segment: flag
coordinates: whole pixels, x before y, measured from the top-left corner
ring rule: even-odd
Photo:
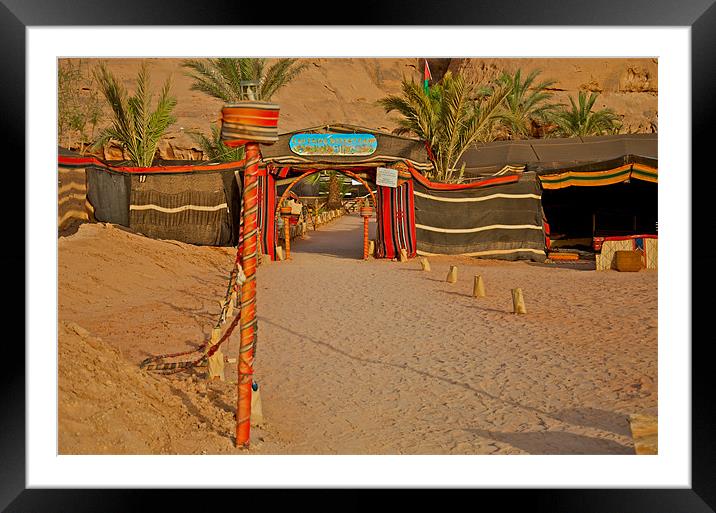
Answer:
[[[424,89],[427,95],[429,88],[428,81],[433,79],[429,68],[427,59],[425,59],[424,78]]]

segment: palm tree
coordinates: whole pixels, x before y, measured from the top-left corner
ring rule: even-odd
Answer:
[[[579,91],[578,106],[570,95],[571,110],[563,110],[555,114],[552,119],[557,126],[553,133],[558,136],[563,137],[592,136],[618,133],[622,125],[614,111],[608,108],[592,112],[592,109],[599,93],[591,93],[588,100],[585,91]]]
[[[513,139],[527,138],[531,136],[533,121],[545,123],[549,117],[562,104],[548,103],[553,95],[546,90],[555,84],[556,80],[547,80],[534,84],[536,78],[542,71],[534,70],[527,75],[523,81],[521,77],[521,69],[517,69],[514,75],[504,73],[498,78],[497,82],[510,87],[512,92],[506,97],[503,112],[497,116],[507,129]]]
[[[150,78],[145,62],[141,67],[136,80],[136,93],[130,97],[124,88],[106,68],[103,62],[95,70],[95,76],[102,92],[110,106],[113,114],[112,125],[104,130],[92,148],[99,149],[112,139],[116,140],[127,150],[131,161],[142,167],[150,167],[153,161],[161,138],[169,126],[177,121],[171,114],[177,102],[175,98],[170,96],[171,83],[169,78],[162,87],[155,109],[151,111],[152,94],[149,89]]]
[[[392,95],[379,100],[386,112],[397,111],[402,115],[398,128],[393,131],[397,134],[412,134],[425,141],[434,170],[428,177],[435,180],[445,182],[461,180],[464,167],[464,163],[458,175],[453,175],[465,151],[476,142],[493,140],[492,129],[500,108],[510,91],[510,85],[496,83],[493,89],[489,89],[468,81],[460,74],[453,76],[452,72],[447,72],[438,84],[426,93],[422,85],[412,81],[402,80],[402,96]]]
[[[218,58],[199,60],[185,60],[182,65],[191,71],[186,74],[195,79],[191,89],[203,92],[226,103],[234,103],[242,100],[241,81],[259,80],[258,96],[255,100],[264,101],[270,101],[272,96],[282,87],[295,78],[307,67],[306,63],[297,63],[297,59],[286,58],[280,59],[267,68],[266,59],[258,58]]]
[[[319,193],[327,193],[327,199],[325,205],[326,209],[336,209],[341,208],[343,199],[350,188],[348,179],[334,170],[328,171],[324,170],[313,175],[306,180],[312,185],[319,184]]]
[[[242,160],[244,157],[244,146],[232,147],[226,146],[221,138],[221,130],[218,124],[213,123],[210,128],[211,130],[211,136],[209,137],[202,133],[194,132],[189,132],[190,135],[199,146],[206,157],[210,160],[225,162],[233,162]]]

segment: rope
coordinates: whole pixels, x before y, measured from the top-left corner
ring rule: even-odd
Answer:
[[[165,359],[177,357],[205,351],[211,342],[205,342],[198,347],[187,351],[150,356],[140,363],[139,367],[149,371],[162,371],[171,370],[166,374],[170,374],[183,370],[206,365],[208,358],[215,354],[221,344],[227,340],[238,323],[241,313],[237,313],[228,329],[217,343],[211,346],[208,351],[199,358],[195,360],[186,360],[175,362],[163,362],[153,365],[149,365],[154,362],[158,362]],[[245,276],[241,267],[237,262],[231,272],[225,298],[216,328],[219,328],[226,320],[227,311],[231,297],[238,284],[245,282]],[[240,296],[240,287],[238,290]]]

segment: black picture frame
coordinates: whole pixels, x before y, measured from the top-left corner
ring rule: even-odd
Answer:
[[[350,24],[389,25],[678,26],[691,26],[692,106],[692,139],[693,170],[702,162],[705,170],[688,176],[689,170],[679,170],[692,182],[692,240],[709,238],[716,227],[716,219],[704,211],[698,216],[698,207],[709,204],[705,187],[695,180],[710,171],[707,158],[715,133],[713,87],[716,82],[716,7],[713,0],[674,2],[646,0],[618,1],[557,0],[549,2],[506,0],[487,2],[431,1],[386,3],[370,0],[352,14]],[[3,233],[15,248],[0,254],[6,281],[10,277],[27,279],[24,245],[25,235],[24,213],[26,192],[24,180],[25,159],[26,49],[25,29],[32,26],[179,25],[225,25],[229,19],[238,25],[259,24],[337,25],[336,21],[316,18],[316,13],[330,10],[274,9],[263,19],[256,2],[175,0],[171,2],[87,0],[0,0],[0,43],[2,66],[0,70],[2,147],[11,158],[5,174],[6,199],[3,211],[14,212]],[[710,301],[698,302],[697,290],[711,291],[716,260],[705,243],[692,257],[693,294],[692,311],[692,339],[672,342],[692,345],[692,487],[688,489],[565,489],[475,490],[479,498],[499,499],[500,509],[529,511],[572,512],[708,512],[716,508],[716,425],[710,391],[711,361],[707,353],[714,337],[707,328],[703,339],[694,336],[711,312]],[[148,500],[158,498],[164,508],[188,509],[197,496],[190,490],[137,490],[25,489],[25,355],[18,337],[8,337],[4,343],[5,365],[0,375],[0,508],[9,511],[138,511],[149,509]],[[24,292],[5,295],[12,300],[5,310],[5,327],[16,326],[25,313],[24,282],[16,288]],[[219,500],[247,494],[246,490],[203,490]],[[422,502],[425,490],[411,490],[411,497]],[[333,493],[325,491],[323,497],[330,499]]]

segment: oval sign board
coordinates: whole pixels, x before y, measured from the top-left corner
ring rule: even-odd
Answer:
[[[297,134],[291,137],[289,144],[290,150],[299,155],[312,156],[365,156],[373,154],[377,148],[377,140],[373,134],[362,134]]]

